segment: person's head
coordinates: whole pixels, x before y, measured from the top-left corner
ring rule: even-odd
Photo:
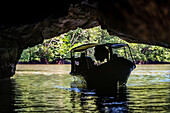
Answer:
[[[95,51],[94,55],[97,61],[98,59],[101,63],[102,62],[108,57],[108,48],[107,50],[105,46],[96,46],[95,49]]]

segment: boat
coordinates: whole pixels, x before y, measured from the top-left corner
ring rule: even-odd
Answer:
[[[114,43],[99,44],[97,43],[88,43],[90,44],[85,44],[75,47],[71,50],[71,70],[70,74],[74,76],[79,75],[83,76],[84,77],[88,87],[97,88],[97,87],[104,88],[108,88],[119,85],[119,86],[124,85],[126,84],[129,77],[131,73],[136,67],[131,51],[131,50],[128,44]]]

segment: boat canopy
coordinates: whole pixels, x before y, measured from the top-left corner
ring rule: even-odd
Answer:
[[[119,48],[124,47],[129,45],[125,44],[120,44],[117,43],[113,44],[109,44],[106,46],[114,48]]]
[[[85,50],[89,48],[95,47],[96,46],[101,45],[103,44],[91,43],[90,44],[86,44],[76,47],[71,50],[71,52],[80,52]]]
[[[71,50],[71,52],[80,52],[85,50],[89,48],[95,47],[100,45],[103,46],[101,45],[106,46],[113,48],[119,48],[124,47],[129,45],[127,44],[113,43],[100,44],[94,43],[89,43],[91,44],[86,44],[76,47]]]

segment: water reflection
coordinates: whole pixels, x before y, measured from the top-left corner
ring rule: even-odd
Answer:
[[[104,113],[113,112],[117,112],[121,113],[128,112],[168,112],[170,104],[169,77],[169,73],[168,69],[162,68],[159,73],[157,70],[154,74],[154,70],[160,69],[161,68],[152,69],[145,68],[140,69],[141,67],[136,69],[132,74],[127,85],[127,87],[123,87],[117,90],[107,90],[103,91],[96,89],[87,89],[83,78],[79,77],[74,78],[68,74],[70,66],[60,66],[59,68],[63,70],[55,71],[51,69],[51,67],[45,69],[49,71],[43,71],[42,66],[38,67],[37,65],[38,69],[32,65],[32,69],[31,67],[27,68],[34,71],[28,71],[22,67],[22,71],[17,71],[14,78],[0,81],[0,113],[13,112],[60,112],[58,113],[67,112],[106,112]],[[41,71],[37,70],[41,69]],[[18,69],[21,70],[21,68]]]
[[[13,85],[15,82],[15,80],[11,79],[4,79],[0,80],[0,111],[1,113],[5,113],[12,112],[14,108],[14,101],[15,103],[14,98],[15,98],[14,85]]]
[[[81,90],[77,90],[77,89],[73,87],[73,88],[69,89],[72,91],[72,103],[74,103],[74,105],[77,101],[77,99],[80,100],[81,105],[80,103],[81,108],[84,112],[87,111],[92,112],[96,111],[100,112],[113,113],[117,112],[121,113],[121,112],[123,113],[128,111],[127,106],[127,101],[128,91],[126,87],[122,87],[117,90],[110,90],[106,88],[106,90],[96,89],[92,90],[86,89],[87,88]],[[77,98],[77,92],[81,93],[80,94]]]

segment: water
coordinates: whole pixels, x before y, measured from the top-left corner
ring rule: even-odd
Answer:
[[[45,112],[68,113],[72,112],[75,113],[93,112],[98,113],[102,112],[109,113],[115,113],[138,112],[170,112],[170,65],[137,65],[137,67],[132,73],[127,84],[127,87],[117,90],[117,92],[99,92],[95,90],[87,90],[86,85],[82,77],[73,77],[68,74],[70,70],[70,65],[18,65],[16,73],[14,77],[9,80],[0,80],[0,113],[15,112]]]

